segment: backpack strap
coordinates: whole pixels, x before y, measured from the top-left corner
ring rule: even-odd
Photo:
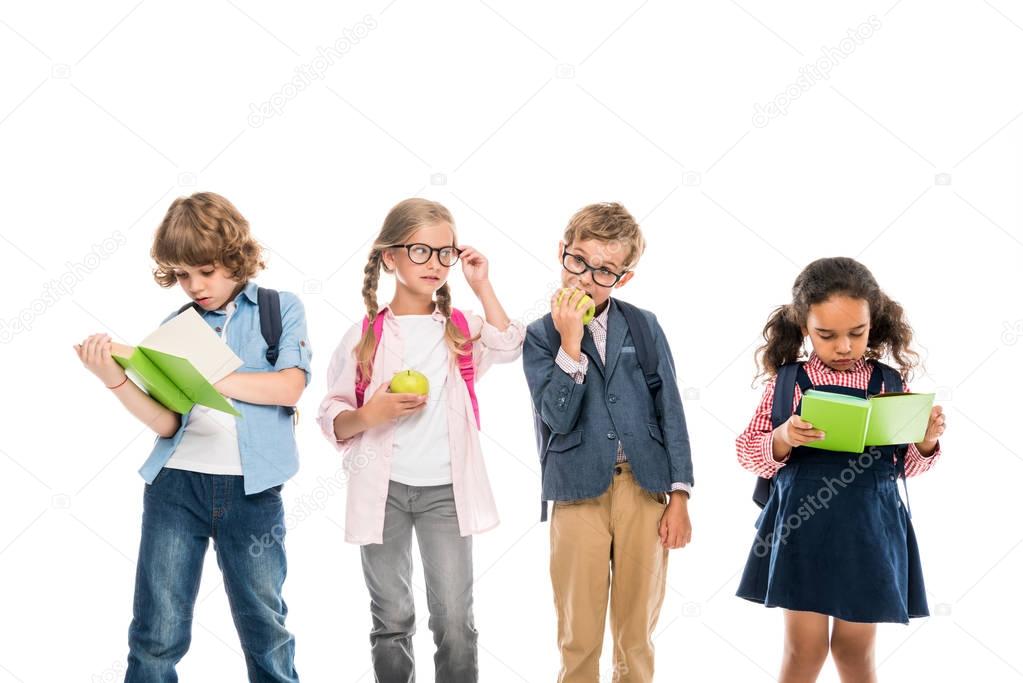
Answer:
[[[793,412],[793,402],[797,381],[800,385],[800,389],[804,394],[807,389],[806,382],[800,375],[806,375],[801,362],[783,364],[777,372],[772,408],[772,427],[776,428],[788,420]]]
[[[464,349],[465,353],[458,355],[460,373],[467,387],[477,424],[478,429],[480,425],[478,400],[475,391],[475,367],[473,363],[473,345],[471,341],[466,344]],[[356,385],[355,391],[357,407],[361,407],[365,400],[365,392],[370,382],[371,377],[363,377],[361,370],[357,370]],[[466,316],[458,309],[452,309],[451,321],[467,339],[472,336]],[[382,338],[383,331],[384,315],[387,310],[386,306],[375,317],[373,323],[374,345],[374,356]],[[365,316],[362,323],[362,332],[364,336],[369,326],[369,318]]]
[[[472,341],[467,341],[463,348],[461,353],[457,356],[460,372],[466,385],[473,409],[478,430],[480,426],[480,415],[478,402],[474,386],[475,374],[475,369],[473,355],[473,345]],[[451,321],[465,338],[471,339],[471,333],[468,322],[464,314],[459,309],[451,308]]]
[[[658,371],[658,360],[654,342],[649,325],[640,309],[629,303],[615,299],[614,302],[619,308],[623,314],[633,338],[637,353],[637,359],[643,372],[646,384],[656,407],[656,399],[662,387],[662,381]]]
[[[257,287],[257,304],[259,312],[261,333],[267,345],[266,360],[270,365],[275,366],[279,353],[279,344],[282,333],[282,319],[280,305],[280,296],[278,291],[261,287]]]
[[[552,432],[530,401],[533,414],[537,449],[541,460],[541,491],[543,486],[545,470],[543,459],[552,436]],[[551,314],[546,314],[542,320],[550,353],[556,358],[560,344],[560,336],[555,327]],[[540,522],[548,521],[548,502],[541,497],[541,511]]]
[[[356,377],[356,385],[355,390],[357,407],[361,407],[364,402],[364,398],[366,389],[370,383],[371,377],[362,375],[361,368],[357,368]],[[375,357],[376,351],[380,343],[382,337],[384,317],[387,310],[386,306],[378,312],[373,321],[373,330],[374,338],[373,357]],[[368,316],[364,316],[362,323],[362,334],[364,337],[370,323]]]
[[[786,363],[778,368],[776,376],[771,417],[772,427],[776,428],[788,420],[793,412],[793,401],[797,382],[800,386],[801,392],[805,393],[811,385],[801,362]],[[761,509],[765,506],[770,496],[773,485],[773,478],[758,477],[753,496],[753,500]]]
[[[876,366],[880,368],[883,381],[883,388],[885,392],[892,392],[896,393],[904,391],[904,387],[901,374],[896,370],[886,364],[876,361]]]
[[[257,287],[257,305],[259,314],[261,334],[267,346],[265,357],[270,366],[275,366],[279,356],[279,345],[283,330],[280,302],[280,295],[278,291],[269,288]],[[281,406],[287,414],[294,415],[297,409],[293,406]]]

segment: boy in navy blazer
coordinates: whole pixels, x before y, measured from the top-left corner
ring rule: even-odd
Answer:
[[[653,681],[654,653],[651,638],[664,597],[668,549],[685,547],[692,535],[687,505],[693,483],[689,442],[671,351],[654,314],[643,310],[634,320],[650,329],[643,333],[655,354],[659,389],[649,387],[636,346],[641,333],[629,328],[622,306],[610,294],[630,281],[646,245],[638,224],[624,207],[613,202],[586,206],[572,217],[557,250],[564,288],[552,296],[551,313],[529,325],[523,351],[524,370],[535,410],[551,434],[541,446],[542,501],[552,501],[550,570],[558,619],[558,638],[562,661],[559,683],[597,681],[609,595],[614,649],[612,681]],[[589,305],[588,296],[595,306],[592,319],[584,325]]]

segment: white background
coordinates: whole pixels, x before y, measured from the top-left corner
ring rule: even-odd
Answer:
[[[1023,11],[1013,2],[711,3],[421,3],[128,2],[4,4],[0,10],[0,285],[3,289],[0,478],[1,681],[117,680],[123,675],[143,489],[137,472],[153,440],[80,365],[70,346],[97,330],[134,343],[186,298],[153,284],[148,256],[153,231],[173,197],[201,190],[219,191],[237,204],[268,251],[264,285],[298,292],[306,302],[315,376],[300,405],[301,473],[284,488],[289,511],[307,506],[340,463],[314,425],[329,356],[346,328],[363,314],[359,292],[368,244],[392,204],[411,195],[434,197],[454,211],[461,239],[491,256],[494,285],[513,318],[536,318],[558,276],[556,242],[571,212],[590,201],[621,200],[640,220],[651,246],[622,297],[658,312],[678,361],[696,466],[692,546],[671,554],[670,587],[657,630],[659,680],[772,680],[781,661],[782,615],[733,597],[753,532],[752,477],[736,464],[733,442],[758,401],[751,356],[762,325],[806,262],[821,256],[848,255],[866,262],[888,293],[906,306],[925,365],[912,387],[940,393],[950,423],[938,467],[909,486],[933,617],[879,628],[880,678],[1005,681],[1023,677],[1019,632],[1023,532],[1018,497],[1023,470],[1017,439],[1023,315],[1020,304]],[[476,608],[482,681],[551,681],[558,667],[548,570],[548,527],[538,523],[539,480],[525,383],[518,363],[495,368],[480,386],[485,451],[502,518],[500,528],[475,539]],[[356,547],[343,544],[344,491],[333,490],[289,530],[288,625],[297,636],[297,668],[305,681],[369,681],[369,611]],[[212,552],[196,609],[193,645],[179,668],[183,681],[244,680],[243,662]],[[303,90],[279,97],[299,69],[360,23],[374,26]],[[420,680],[433,681],[424,592],[418,591]],[[848,45],[826,79],[798,86],[801,69]],[[755,105],[770,103],[796,83],[786,114],[754,124]],[[456,306],[478,309],[459,271],[453,273]],[[282,107],[253,126],[250,107],[274,98]],[[857,44],[841,41],[873,15],[876,28]],[[46,302],[47,283],[63,278],[69,287]],[[829,662],[821,680],[837,680]],[[381,301],[393,290],[383,278]]]

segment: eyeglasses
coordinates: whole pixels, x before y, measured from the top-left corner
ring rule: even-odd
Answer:
[[[567,271],[576,275],[581,275],[589,271],[595,284],[607,288],[614,287],[626,273],[616,273],[607,269],[602,267],[598,268],[592,266],[588,263],[581,256],[568,252],[566,247],[563,253],[562,260],[563,266]]]
[[[442,266],[450,268],[459,260],[462,250],[453,246],[448,246],[440,248],[435,248],[426,244],[419,243],[405,244],[391,245],[391,248],[406,248],[409,258],[413,263],[421,265],[428,263],[432,257],[434,253],[437,253],[439,262]]]

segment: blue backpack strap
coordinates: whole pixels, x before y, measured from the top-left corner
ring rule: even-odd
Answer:
[[[800,362],[783,364],[777,372],[772,408],[772,426],[776,428],[788,420],[793,412],[793,401],[796,385],[798,380],[802,392],[807,391],[809,379]]]
[[[876,367],[880,368],[883,380],[883,387],[885,392],[902,392],[904,388],[902,377],[900,373],[892,367],[880,362],[876,362]]]
[[[656,398],[662,388],[662,381],[658,371],[658,360],[654,340],[649,326],[641,310],[632,304],[616,299],[614,301],[624,315],[636,349],[637,359],[644,374],[644,378],[649,391],[656,404]]]
[[[280,303],[280,295],[278,291],[269,288],[257,287],[257,304],[259,313],[261,334],[267,346],[265,357],[270,366],[275,366],[279,356],[279,345],[282,334],[282,317]],[[280,406],[287,414],[294,415],[296,411],[295,406]]]
[[[801,363],[795,362],[782,365],[778,370],[776,376],[771,419],[773,428],[777,428],[788,420],[793,412],[793,400],[797,381],[803,393],[812,385]],[[753,500],[761,509],[765,506],[770,496],[773,485],[773,478],[758,477],[753,496]]]
[[[259,313],[261,334],[267,344],[266,359],[270,365],[275,366],[279,353],[279,344],[282,333],[282,323],[279,291],[260,287],[257,290],[257,302]]]

